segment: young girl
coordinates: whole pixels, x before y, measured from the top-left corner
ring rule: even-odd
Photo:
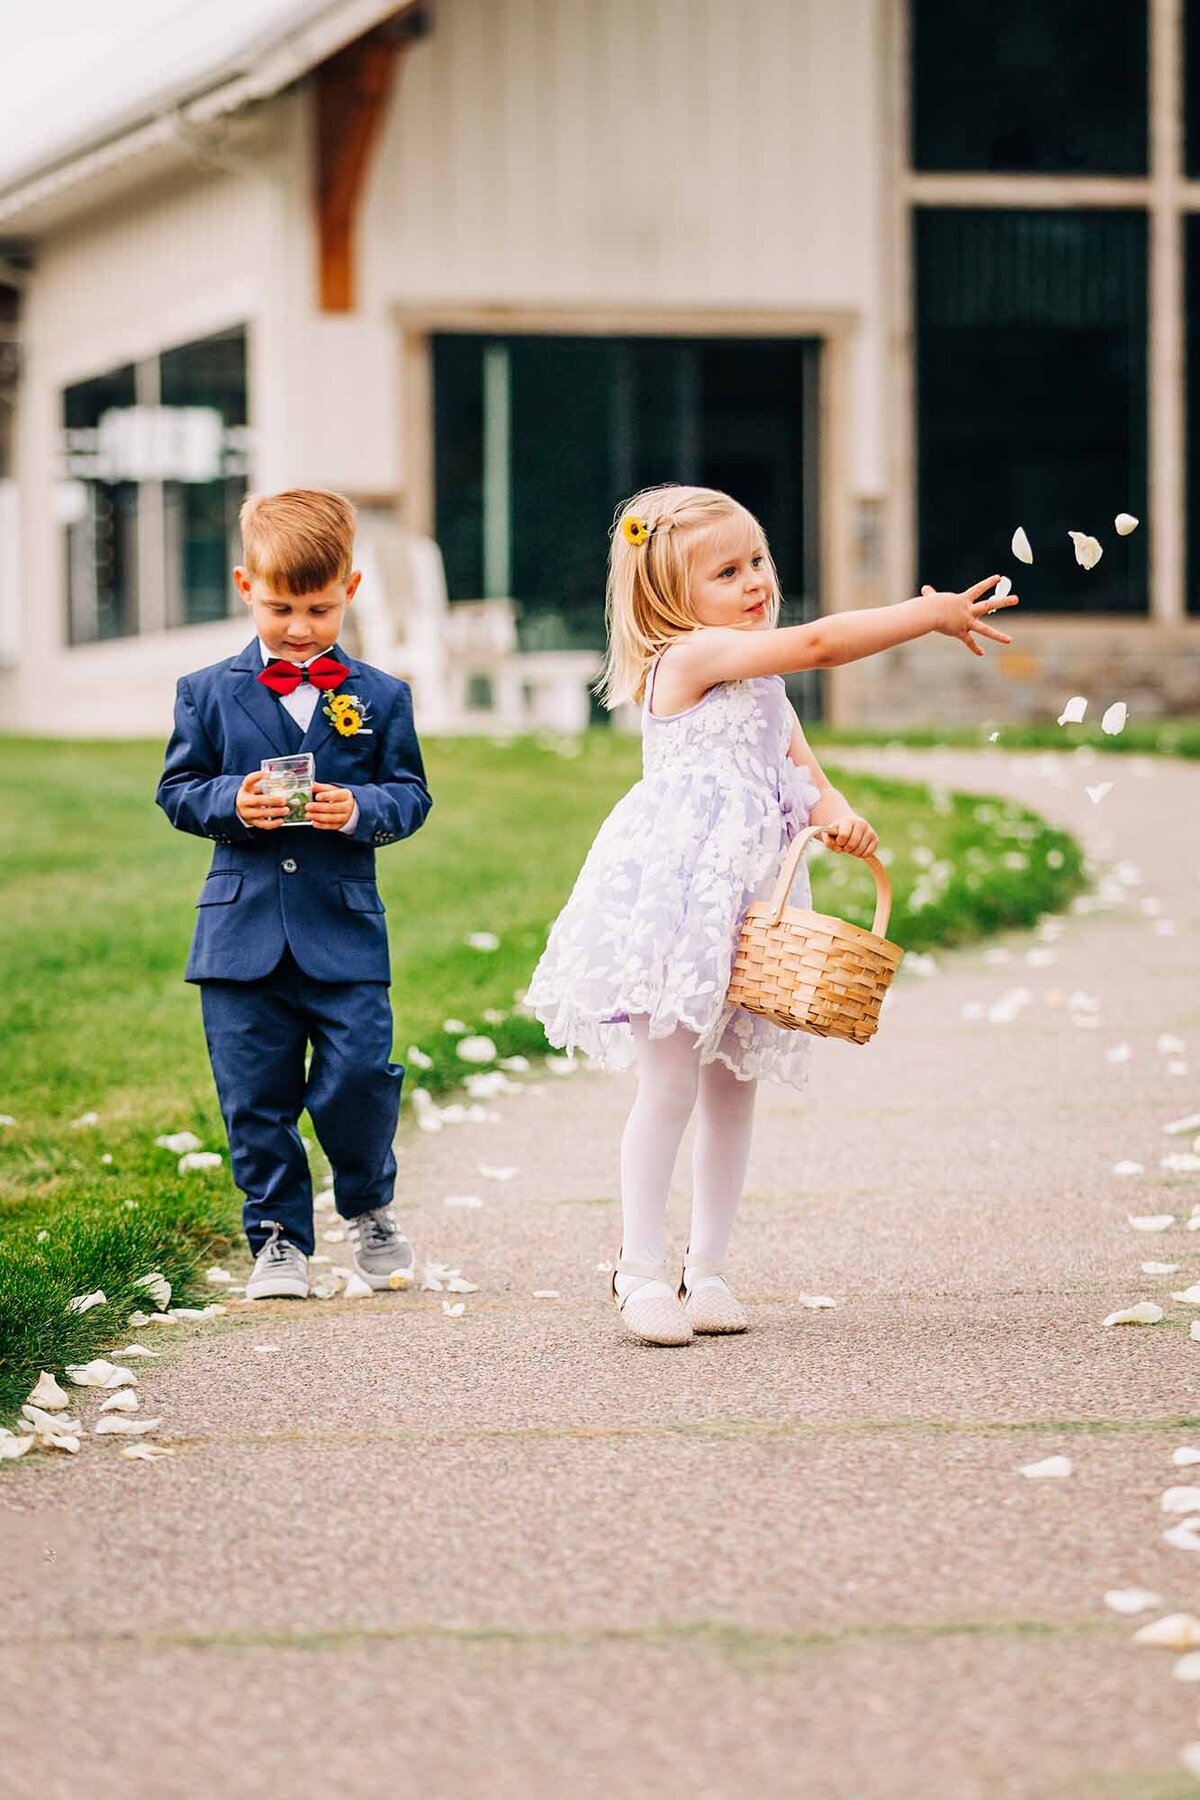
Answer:
[[[554,1044],[583,1050],[610,1067],[637,1062],[638,1090],[620,1145],[623,1245],[611,1288],[623,1324],[637,1339],[656,1345],[685,1345],[695,1334],[744,1332],[749,1320],[721,1274],[747,1167],[757,1078],[804,1085],[812,1040],[727,1004],[726,993],[744,909],[771,891],[786,844],[807,823],[824,826],[823,840],[835,849],[863,858],[877,847],[876,833],[829,782],[806,740],[781,678],[787,672],[843,665],[938,631],[983,654],[973,635],[1009,643],[983,616],[1018,599],[991,597],[996,575],[957,595],[923,588],[921,598],[779,628],[779,584],[760,525],[724,492],[671,484],[645,490],[623,507],[613,532],[607,593],[608,654],[601,692],[607,706],[641,699],[644,775],[603,824],[531,981],[527,999]],[[663,1227],[670,1181],[681,1137],[698,1099],[690,1241],[679,1280],[664,1265]],[[793,904],[808,906],[807,881],[797,877]]]

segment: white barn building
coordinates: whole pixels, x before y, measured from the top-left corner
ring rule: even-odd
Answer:
[[[1123,0],[1106,8],[1030,0],[632,0],[195,0],[185,9],[133,0],[108,8],[71,69],[59,42],[15,44],[0,83],[0,633],[0,722],[6,731],[120,736],[166,731],[175,675],[236,650],[248,631],[228,576],[243,491],[304,483],[343,489],[362,509],[361,652],[412,678],[424,727],[580,722],[601,630],[605,534],[617,500],[646,481],[677,478],[730,487],[765,520],[793,617],[905,597],[924,580],[955,587],[998,568],[1021,576],[1016,644],[978,663],[942,640],[827,677],[802,697],[834,723],[976,722],[1052,715],[1071,691],[1127,700],[1134,715],[1185,712],[1200,700],[1200,455],[1200,384],[1185,378],[1189,348],[1200,354],[1200,7],[1177,0]],[[1090,574],[1074,565],[1068,529],[1099,535],[1106,555]],[[1020,571],[1007,550],[1016,524],[1034,541],[1035,566]],[[1123,509],[1144,521],[1132,538],[1111,529]]]

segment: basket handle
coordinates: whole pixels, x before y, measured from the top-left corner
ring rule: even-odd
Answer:
[[[778,924],[789,899],[790,891],[808,844],[826,828],[822,826],[811,826],[800,830],[785,855],[777,882],[769,903],[771,911],[770,921],[772,925]],[[892,891],[890,881],[885,869],[874,855],[862,859],[872,871],[876,885],[876,906],[872,930],[875,935],[886,937],[892,902]]]

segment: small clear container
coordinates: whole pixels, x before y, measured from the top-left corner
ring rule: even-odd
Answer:
[[[263,759],[260,766],[266,777],[259,789],[261,794],[283,796],[288,802],[288,812],[281,822],[283,826],[307,825],[307,806],[311,799],[315,777],[315,758],[310,752],[294,755]]]

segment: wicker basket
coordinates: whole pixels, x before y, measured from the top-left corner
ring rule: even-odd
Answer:
[[[860,1044],[868,1042],[877,1029],[882,1001],[904,953],[884,936],[891,911],[891,886],[883,866],[873,857],[864,859],[874,874],[877,892],[873,929],[868,931],[838,918],[787,905],[790,891],[805,850],[822,828],[810,827],[799,833],[786,853],[773,894],[768,901],[751,903],[745,915],[728,992],[728,1001],[781,1027]]]

